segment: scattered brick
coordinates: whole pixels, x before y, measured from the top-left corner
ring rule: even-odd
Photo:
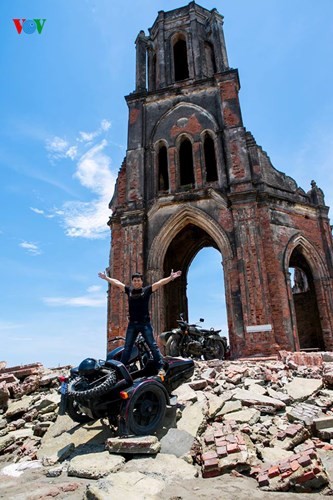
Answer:
[[[294,472],[299,469],[300,465],[298,462],[299,461],[294,460],[294,461],[290,463],[290,466],[293,472]]]
[[[209,450],[211,451],[208,451],[202,454],[202,458],[204,461],[212,459],[217,458],[217,453],[213,450]]]
[[[268,472],[268,477],[271,478],[278,476],[280,473],[279,467],[275,466],[273,467],[271,467]]]
[[[216,458],[212,458],[204,461],[204,468],[206,471],[212,469],[218,468],[218,459]]]
[[[298,463],[303,467],[306,467],[312,463],[311,458],[310,459],[309,455],[304,455],[298,459]]]
[[[230,453],[235,453],[240,451],[240,449],[238,445],[239,444],[235,444],[231,443],[232,444],[227,444],[227,452]]]
[[[258,482],[260,487],[269,486],[269,480],[268,475],[259,475],[258,478]]]
[[[225,446],[220,446],[219,448],[218,446],[216,450],[219,457],[223,457],[227,456],[228,452],[227,454],[227,447]]]
[[[306,472],[301,476],[296,479],[296,481],[299,483],[304,483],[314,478],[315,478],[315,474],[314,474],[313,470],[311,470]]]

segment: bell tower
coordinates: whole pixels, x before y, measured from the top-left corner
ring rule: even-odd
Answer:
[[[294,180],[274,168],[266,154],[243,125],[239,100],[240,85],[238,71],[229,66],[223,31],[223,17],[214,9],[210,11],[191,1],[187,6],[166,12],[160,11],[148,34],[141,30],[136,39],[136,77],[134,92],[126,96],[129,112],[127,153],[119,172],[115,192],[110,204],[112,215],[109,223],[111,231],[110,274],[126,284],[134,271],[143,271],[146,282],[151,283],[169,274],[171,269],[183,271],[182,277],[156,292],[152,301],[152,317],[155,333],[175,327],[180,312],[187,312],[187,272],[194,257],[203,247],[213,247],[219,251],[223,268],[230,344],[232,357],[273,354],[280,349],[320,348],[333,349],[333,308],[332,285],[333,267],[332,236],[322,191],[316,185],[308,194],[299,188]],[[108,339],[124,332],[127,322],[125,297],[119,296],[119,291],[110,287],[108,309]],[[309,297],[295,300],[292,287],[292,269],[299,269],[307,276]],[[311,332],[299,318],[308,310],[311,302]]]

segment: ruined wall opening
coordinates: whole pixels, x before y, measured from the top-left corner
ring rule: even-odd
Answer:
[[[161,191],[165,191],[169,190],[169,186],[168,165],[167,150],[166,146],[162,145],[161,145],[158,152],[158,190]]]
[[[166,253],[163,266],[164,268],[164,275],[169,275],[171,269],[178,269],[182,270],[182,276],[178,279],[174,281],[170,287],[165,287],[165,329],[170,329],[175,327],[180,313],[184,313],[185,318],[189,318],[189,312],[191,321],[195,321],[202,317],[204,311],[197,310],[194,301],[191,308],[188,296],[188,280],[191,279],[191,287],[196,286],[200,291],[200,296],[204,286],[210,288],[209,277],[214,275],[220,277],[218,289],[214,289],[214,285],[211,285],[211,296],[221,297],[221,289],[223,285],[223,274],[221,262],[222,260],[221,254],[213,238],[203,229],[191,223],[182,228],[171,242]],[[216,326],[222,328],[219,320],[216,325],[212,323],[212,316],[205,318],[205,327]],[[204,253],[209,250],[214,253],[214,258],[211,265],[207,260],[207,254]],[[194,275],[189,271],[192,263],[197,256],[199,260],[194,266]],[[220,311],[224,305],[226,300],[221,298]],[[202,279],[195,277],[196,273],[202,273]],[[207,298],[207,309],[209,300],[209,295]],[[193,297],[193,290],[191,290],[191,297]],[[201,250],[203,254],[199,256]]]
[[[189,139],[184,139],[181,143],[179,149],[179,159],[180,181],[181,186],[189,185],[192,187],[194,183],[194,175],[193,160],[192,145]]]
[[[213,182],[218,180],[217,167],[215,150],[214,141],[210,135],[206,132],[204,139],[204,154],[205,162],[206,178],[206,182]]]
[[[197,322],[200,317],[206,319],[202,325],[205,328],[213,328],[218,330],[222,330],[221,335],[228,336],[228,331],[223,271],[220,252],[211,247],[206,247],[198,252],[191,263],[188,271],[187,280],[187,293],[189,318],[190,322]]]
[[[189,74],[187,54],[187,46],[186,42],[184,38],[178,38],[178,40],[174,43],[173,47],[174,69],[174,77],[176,82],[184,80],[189,78]]]
[[[289,270],[291,274],[291,282],[294,305],[300,349],[303,350],[324,350],[325,347],[323,339],[314,281],[310,266],[307,261],[302,252],[302,248],[299,244],[293,251],[290,258],[289,266]]]

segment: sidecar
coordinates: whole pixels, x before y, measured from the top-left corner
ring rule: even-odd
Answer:
[[[192,377],[194,370],[194,360],[169,357],[164,357],[166,377],[156,376],[156,368],[151,360],[144,368],[135,372],[129,372],[125,366],[118,360],[106,360],[102,371],[103,375],[98,384],[94,383],[91,389],[87,388],[87,384],[82,382],[82,377],[78,377],[69,382],[65,396],[66,402],[63,412],[67,413],[74,421],[85,423],[102,418],[107,417],[112,425],[118,428],[119,435],[145,435],[152,434],[162,425],[167,407],[170,403],[172,392],[183,383],[187,381]]]

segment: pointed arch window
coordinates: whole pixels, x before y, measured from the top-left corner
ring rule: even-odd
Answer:
[[[206,133],[204,140],[204,156],[205,160],[206,178],[206,182],[213,182],[218,180],[217,166],[214,141],[210,135]]]
[[[187,54],[187,46],[185,38],[178,38],[176,42],[174,43],[173,47],[174,69],[175,81],[181,81],[189,78],[189,74]]]
[[[210,42],[206,41],[204,46],[205,48],[206,69],[206,76],[209,77],[214,75],[217,71],[215,57],[214,48],[212,44]]]
[[[180,178],[180,185],[183,186],[191,184],[194,184],[194,175],[193,158],[192,145],[190,139],[185,139],[180,143],[179,154]]]
[[[161,145],[159,149],[158,154],[158,190],[161,191],[165,191],[169,189],[169,183],[168,166],[167,149],[165,145]]]

